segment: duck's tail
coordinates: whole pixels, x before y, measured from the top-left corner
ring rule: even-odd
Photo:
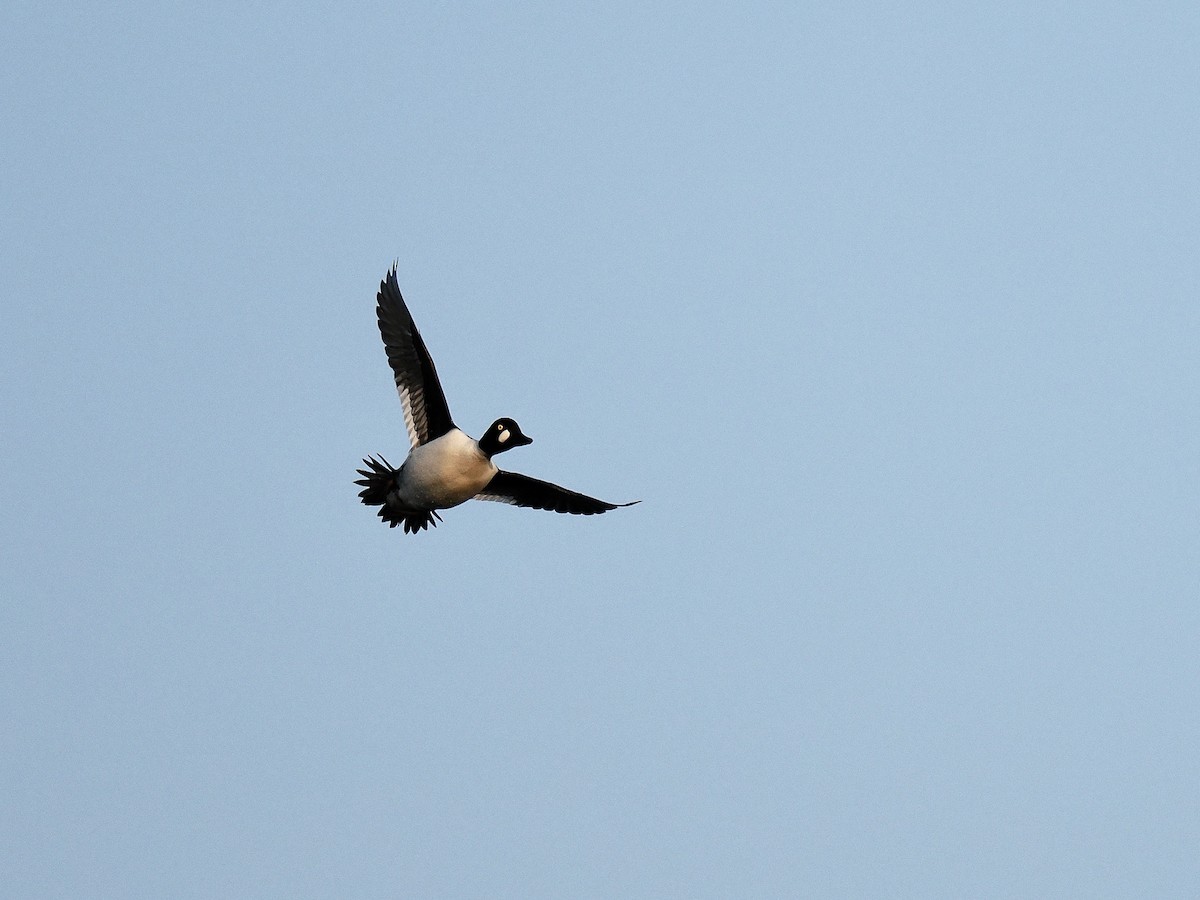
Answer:
[[[364,489],[358,493],[364,505],[380,507],[377,515],[391,527],[403,524],[405,533],[414,533],[436,525],[442,519],[434,510],[422,511],[407,510],[389,501],[389,496],[397,489],[397,471],[381,455],[378,460],[371,456],[363,460],[366,469],[360,469],[356,472],[364,478],[354,481]]]

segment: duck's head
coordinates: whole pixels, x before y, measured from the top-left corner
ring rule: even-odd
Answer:
[[[510,418],[502,417],[493,422],[478,442],[480,449],[489,458],[512,448],[532,443],[532,439],[525,435],[516,421]]]

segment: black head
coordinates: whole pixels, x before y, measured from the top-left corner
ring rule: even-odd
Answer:
[[[478,442],[479,447],[488,458],[517,446],[523,446],[532,443],[532,438],[527,437],[521,430],[516,421],[510,418],[502,417],[492,424]]]

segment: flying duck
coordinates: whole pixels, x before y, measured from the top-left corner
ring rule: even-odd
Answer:
[[[395,265],[377,293],[377,321],[400,398],[411,446],[407,460],[396,470],[382,456],[363,459],[366,469],[359,469],[362,504],[379,507],[378,516],[392,527],[402,524],[406,533],[415,533],[442,521],[437,511],[454,507],[470,499],[494,501],[562,513],[593,515],[636,503],[612,504],[547,482],[497,468],[492,459],[502,452],[532,443],[512,418],[498,418],[477,441],[455,426],[431,357],[399,290]]]

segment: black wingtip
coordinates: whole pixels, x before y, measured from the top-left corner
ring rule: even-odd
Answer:
[[[589,515],[599,515],[616,509],[630,507],[643,501],[637,500],[625,503],[615,503],[597,500],[599,506],[595,508],[569,509],[557,509],[556,511],[574,514]]]
[[[642,502],[641,499],[624,503],[612,503],[605,501],[600,501],[604,504],[605,508],[591,511],[583,514],[599,514],[621,508],[631,507]]]
[[[391,293],[401,296],[398,281],[398,271],[395,263],[388,272],[385,278],[381,280],[379,290],[377,296],[377,311],[382,308],[385,302],[385,298]]]

